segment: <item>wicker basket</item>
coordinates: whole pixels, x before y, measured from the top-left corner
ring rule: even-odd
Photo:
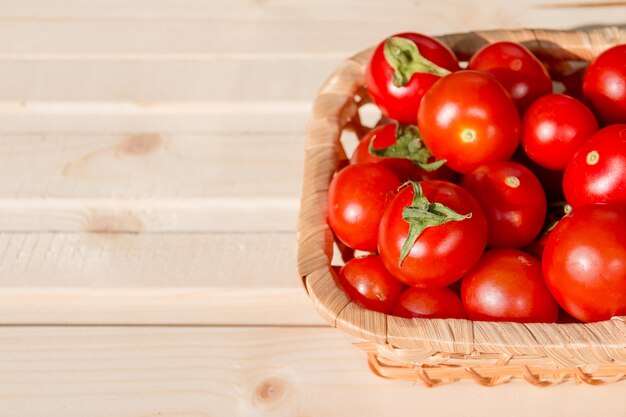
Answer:
[[[358,108],[370,101],[364,88],[364,68],[373,49],[368,49],[345,61],[336,69],[322,87],[315,101],[307,134],[304,180],[298,230],[298,268],[305,287],[319,313],[332,325],[364,341],[355,344],[367,352],[370,367],[374,373],[385,378],[419,381],[430,387],[470,378],[481,385],[495,386],[520,377],[534,385],[544,387],[570,380],[596,385],[624,380],[626,373],[626,317],[615,317],[611,320],[588,324],[525,324],[502,322],[478,322],[454,319],[405,319],[367,310],[350,301],[336,282],[331,264],[335,242],[326,221],[327,190],[333,174],[346,157],[339,138],[344,130],[353,130],[359,138],[369,129],[360,123]],[[541,58],[550,60],[555,68],[566,67],[568,61],[588,61],[610,46],[626,42],[626,30],[619,28],[603,28],[587,31],[521,30],[476,32],[438,37],[461,58],[465,59],[485,44],[506,40],[522,43]]]

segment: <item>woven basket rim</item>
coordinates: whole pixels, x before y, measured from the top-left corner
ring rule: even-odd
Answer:
[[[341,63],[323,84],[315,100],[307,134],[304,178],[298,227],[298,270],[307,291],[318,311],[331,325],[357,337],[393,349],[397,352],[420,350],[468,355],[477,352],[483,352],[507,355],[542,355],[551,359],[556,366],[577,366],[615,362],[626,363],[626,317],[615,317],[604,322],[559,324],[547,323],[480,322],[454,319],[405,319],[365,309],[350,300],[338,285],[330,264],[332,257],[332,234],[325,220],[326,192],[337,165],[340,151],[339,137],[343,129],[358,118],[354,97],[364,85],[363,72],[373,48],[368,48]],[[618,27],[607,27],[598,29],[571,31],[534,29],[498,30],[443,35],[436,37],[461,57],[468,57],[482,44],[505,40],[520,42],[537,54],[563,60],[590,60],[612,45],[626,42],[626,29]]]

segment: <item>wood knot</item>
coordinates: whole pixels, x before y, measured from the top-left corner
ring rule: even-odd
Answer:
[[[111,212],[109,211],[91,210],[88,215],[85,228],[87,232],[96,232],[103,233],[116,232],[137,233],[142,231],[143,227],[143,223],[139,217],[131,211],[125,210]]]
[[[269,377],[259,382],[260,383],[254,388],[252,402],[257,406],[265,409],[274,407],[279,405],[284,398],[286,398],[288,390],[288,383],[284,379],[277,377]]]
[[[121,140],[117,146],[116,150],[116,154],[135,156],[144,156],[152,153],[162,146],[163,138],[156,134],[150,134],[138,134],[127,137]]]

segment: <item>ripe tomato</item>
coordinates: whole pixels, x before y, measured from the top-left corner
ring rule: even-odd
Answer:
[[[564,174],[563,183],[563,189],[567,201],[571,206],[576,207],[587,204],[617,201],[626,202],[626,124],[617,124],[603,128],[582,144],[568,164]]]
[[[479,261],[463,279],[461,290],[463,304],[468,315],[471,320],[487,321],[510,321],[527,323],[532,322],[555,322],[558,314],[558,306],[543,280],[540,262],[528,254],[515,249],[497,249],[486,252]]]
[[[515,102],[521,114],[532,102],[541,96],[552,92],[552,84],[549,74],[543,65],[528,49],[521,45],[513,42],[498,42],[483,47],[472,56],[469,62],[469,69],[485,72],[495,77],[507,90]]]
[[[391,315],[408,318],[452,318],[463,319],[467,317],[461,302],[459,296],[447,287],[430,289],[418,288],[410,288],[404,291],[398,300]]]
[[[385,269],[383,263],[378,255],[371,255],[365,257],[355,258],[346,263],[341,269],[338,276],[339,282],[352,300],[356,303],[368,309],[387,314],[391,313],[396,303],[396,301],[405,287]]]
[[[605,51],[600,55],[589,65],[584,78],[583,87],[583,91],[586,97],[591,101],[593,109],[604,124],[617,123],[626,123],[626,43],[609,49]]]
[[[376,48],[367,65],[366,72],[366,83],[369,95],[385,116],[403,123],[417,124],[417,112],[424,94],[440,77],[450,71],[456,71],[460,68],[453,52],[439,41],[424,35],[413,33],[401,33],[387,39]],[[410,44],[397,41],[397,38],[409,40]]]
[[[363,137],[360,142],[350,160],[350,164],[361,163],[380,163],[389,169],[403,182],[411,180],[415,181],[419,181],[427,179],[438,179],[453,182],[456,180],[457,174],[453,171],[444,165],[432,171],[428,171],[419,167],[408,159],[400,158],[381,157],[372,154],[369,150],[371,142],[374,150],[380,150],[396,144],[398,134],[402,135],[397,124],[391,123],[374,128]],[[416,137],[415,140],[422,140]]]
[[[548,237],[543,254],[542,266],[547,286],[561,306],[572,316],[582,321],[589,322],[609,319],[613,316],[626,314],[626,206],[620,203],[586,205],[575,208],[557,224]]]
[[[380,224],[378,252],[388,270],[405,284],[416,287],[434,288],[447,286],[462,277],[479,258],[486,244],[487,224],[481,208],[474,198],[466,191],[454,184],[436,180],[430,180],[402,188],[386,208]],[[420,225],[426,228],[420,231]],[[425,223],[433,226],[426,227]]]
[[[376,252],[379,225],[383,212],[387,203],[401,184],[400,180],[390,171],[380,164],[358,164],[348,166],[337,173],[332,180],[328,192],[328,223],[338,239],[351,248],[364,251]]]
[[[520,120],[511,97],[497,81],[488,75],[474,71],[460,71],[442,78],[424,96],[418,115],[418,124],[425,145],[436,158],[446,160],[449,168],[462,173],[467,173],[488,162],[506,160],[510,158],[519,143],[520,129]]]
[[[524,116],[522,126],[522,146],[530,158],[543,167],[554,170],[564,170],[567,164],[582,143],[598,130],[598,124],[592,112],[581,102],[568,96],[557,94],[549,94],[538,99],[529,107]]]
[[[539,233],[544,223],[547,210],[547,203],[545,194],[539,181],[529,169],[517,163],[516,162],[493,162],[482,166],[462,178],[461,185],[475,197],[484,211],[488,224],[488,233],[487,246],[494,248],[520,248],[530,243]]]

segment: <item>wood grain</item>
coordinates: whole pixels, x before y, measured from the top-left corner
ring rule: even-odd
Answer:
[[[153,289],[230,288],[302,288],[295,269],[296,247],[295,233],[219,233],[209,234],[195,233],[137,234],[115,233],[0,233],[0,288],[49,288],[53,289],[74,288],[88,288],[95,291],[101,288]]]
[[[92,134],[97,133],[135,133],[158,132],[165,134],[180,133],[208,134],[213,133],[227,134],[254,133],[274,134],[281,133],[303,133],[310,115],[311,101],[300,101],[202,102],[191,103],[181,102],[169,102],[147,103],[127,101],[95,102],[74,102],[60,101],[30,102],[0,101],[0,133],[57,133],[61,134],[70,133]]]
[[[515,383],[491,389],[465,384],[428,390],[405,382],[390,382],[376,377],[367,370],[365,355],[350,345],[351,339],[335,329],[325,328],[290,329],[284,328],[84,328],[30,327],[26,328],[0,328],[0,370],[3,376],[0,386],[0,401],[5,415],[62,417],[107,416],[139,417],[152,416],[290,416],[402,415],[417,408],[423,416],[442,417],[454,414],[479,417],[544,415],[555,417],[601,415],[605,417],[622,417],[626,412],[626,402],[622,400],[623,386],[592,387],[569,384],[543,390],[524,384]]]
[[[111,135],[94,134],[86,135],[70,134],[0,135],[0,177],[12,179],[0,182],[0,231],[89,231],[148,232],[163,231],[186,232],[219,231],[294,231],[301,180],[303,137],[288,134],[224,135],[193,135],[144,133]]]
[[[47,5],[34,14],[37,3],[29,3],[22,11],[17,1],[13,0],[5,13],[0,30],[0,53],[54,53],[65,54],[98,53],[260,53],[352,53],[375,43],[389,34],[407,30],[436,34],[503,28],[536,27],[566,28],[579,25],[596,24],[623,24],[622,7],[594,8],[581,7],[567,9],[567,14],[560,9],[542,9],[541,2],[497,0],[488,3],[478,0],[465,1],[461,4],[455,0],[442,0],[435,2],[416,2],[409,0],[397,0],[385,3],[374,1],[338,3],[329,1],[308,5],[293,0],[250,2],[240,0],[234,3],[192,1],[185,7],[176,2],[160,2],[160,7],[144,1],[134,1],[128,12],[120,12],[120,3],[94,8],[87,1],[62,3],[51,13]],[[571,3],[571,1],[546,1],[542,3]],[[98,9],[115,10],[104,13]]]
[[[217,54],[103,54],[91,53],[75,55],[13,53],[0,55],[0,100],[20,102],[43,101],[131,101],[143,103],[221,101],[232,103],[245,100],[268,101],[292,101],[311,100],[324,79],[343,57],[342,53],[316,56],[306,55],[267,54],[224,56]]]

